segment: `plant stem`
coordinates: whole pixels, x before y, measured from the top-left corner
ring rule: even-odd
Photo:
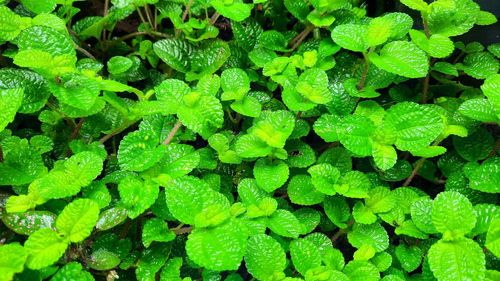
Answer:
[[[142,13],[139,8],[136,8],[138,14],[141,20],[144,24],[148,24],[148,22],[147,22],[142,14]]]
[[[354,224],[354,220],[352,219],[347,222],[347,226],[345,228],[341,229],[340,229],[333,235],[331,239],[332,243],[334,243],[343,235],[347,233],[350,227]]]
[[[94,59],[92,60],[96,60],[96,58],[89,52],[78,45],[79,44],[74,43],[74,45],[75,49],[83,54],[89,58]]]
[[[147,4],[144,8],[144,10],[146,14],[148,21],[152,29],[153,28],[154,30],[154,25],[152,19],[151,13],[148,5]]]
[[[422,100],[421,103],[424,104],[427,102],[428,92],[429,90],[430,74],[428,73],[425,78],[423,84],[422,96]]]
[[[79,122],[77,124],[74,129],[69,138],[71,139],[69,140],[71,140],[75,139],[78,135],[80,130],[82,127],[84,120],[84,118],[80,118]]]
[[[133,124],[137,122],[139,119],[131,121],[125,123],[125,124],[120,127],[119,127],[110,133],[101,138],[99,141],[102,144],[114,136],[120,133],[129,127]]]
[[[365,86],[368,72],[369,70],[370,62],[368,58],[368,55],[374,51],[374,47],[371,47],[368,51],[367,53],[363,53],[364,60],[364,64],[365,66],[363,70],[361,78],[358,84],[357,85],[357,89],[359,90],[363,90]]]
[[[218,19],[220,15],[218,12],[215,12],[212,16],[210,20],[210,24],[212,25],[215,24],[215,23]]]
[[[300,33],[294,38],[292,39],[290,43],[294,43],[293,44],[291,48],[291,52],[298,48],[300,45],[307,37],[312,30],[314,30],[314,26],[310,25],[311,26],[308,26]]]
[[[186,6],[181,19],[183,23],[186,20],[187,16],[189,13],[191,6],[193,2],[193,0],[190,0]],[[181,31],[182,30],[176,29],[175,32],[175,36],[178,37]]]
[[[190,233],[192,231],[192,227],[190,226],[186,227],[184,227],[176,229],[172,229],[176,235],[180,235]]]
[[[164,145],[168,145],[172,140],[174,136],[179,129],[182,125],[183,124],[179,121],[177,121],[172,129],[164,142]]]
[[[413,179],[418,173],[418,172],[422,167],[426,159],[427,158],[422,158],[417,161],[415,166],[410,175],[405,181],[402,186],[404,187],[409,186],[409,185]]]

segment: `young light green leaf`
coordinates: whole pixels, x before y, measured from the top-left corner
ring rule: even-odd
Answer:
[[[142,180],[137,177],[127,177],[119,182],[118,189],[121,200],[121,206],[127,209],[127,213],[130,219],[136,218],[152,205],[158,197],[159,189],[158,184],[155,183],[149,180],[145,181]]]
[[[418,78],[425,77],[427,74],[429,66],[426,54],[415,45],[414,43],[402,41],[394,41],[384,45],[379,55],[373,53],[369,55],[369,58],[372,63],[379,68],[391,73],[410,78]]]
[[[25,242],[24,247],[28,255],[26,266],[31,269],[38,270],[53,264],[64,254],[68,245],[54,230],[48,228],[44,228],[33,233]]]
[[[245,257],[245,263],[249,273],[256,278],[260,280],[265,280],[271,277],[277,273],[281,273],[286,267],[286,255],[281,245],[273,238],[265,234],[253,235],[248,239]]]
[[[168,229],[167,223],[161,219],[157,218],[152,218],[147,221],[144,225],[142,232],[142,242],[146,248],[150,246],[153,241],[162,242],[168,242],[174,240],[176,235]]]
[[[12,280],[14,275],[14,274],[22,272],[24,268],[24,264],[27,258],[27,254],[24,248],[20,245],[16,243],[11,243],[0,246],[0,280]]]
[[[332,30],[331,36],[334,42],[342,47],[342,48],[357,52],[365,52],[368,48],[368,44],[366,41],[366,37],[368,26],[364,25],[356,24],[344,24],[336,27]]]
[[[260,158],[262,159],[257,160],[254,167],[253,172],[255,178],[257,183],[261,188],[267,192],[271,192],[277,189],[283,185],[288,180],[289,172],[289,168],[287,164],[280,160],[274,160],[274,161],[264,158]]]
[[[385,229],[379,223],[375,223],[368,225],[355,223],[352,229],[348,234],[348,240],[354,247],[359,248],[364,245],[372,246],[377,252],[381,252],[388,248],[389,244],[389,240],[388,235]]]
[[[283,237],[298,238],[302,231],[302,226],[299,221],[294,214],[286,210],[280,209],[275,212],[269,217],[268,222],[268,227],[275,233]]]
[[[435,277],[439,280],[445,281],[484,278],[485,272],[485,256],[480,246],[473,240],[466,238],[462,238],[456,241],[447,241],[441,240],[431,246],[428,252],[428,259],[430,267]]]
[[[96,224],[99,216],[99,208],[96,202],[89,199],[77,199],[66,206],[58,216],[56,222],[56,227],[59,232],[64,235],[64,239],[71,242],[80,242],[87,238]]]
[[[315,268],[321,265],[321,261],[322,259],[321,254],[317,246],[310,241],[305,239],[295,239],[290,244],[290,253],[295,269],[304,276],[308,270]]]
[[[290,197],[291,202],[300,205],[307,205],[305,206],[314,205],[320,203],[324,200],[325,196],[324,194],[317,191],[312,183],[310,176],[304,175],[295,175],[290,181],[287,188],[289,199]]]
[[[213,228],[199,229],[195,229],[188,237],[186,244],[186,251],[189,257],[196,263],[208,269],[217,271],[230,270],[234,270],[238,269],[246,251],[247,241],[248,236],[243,224],[237,220],[231,220],[223,224]],[[212,245],[209,247],[206,245]]]
[[[454,191],[446,191],[440,193],[434,200],[432,212],[432,220],[433,224],[437,230],[445,235],[444,237],[452,238],[456,237],[460,237],[470,232],[474,228],[476,221],[476,215],[473,207],[469,200],[463,195]]]
[[[16,114],[18,110],[21,106],[23,99],[24,92],[22,88],[17,88],[15,89],[6,89],[4,90],[0,89],[0,108],[5,109],[0,112],[0,132],[3,131],[8,124],[13,121]]]

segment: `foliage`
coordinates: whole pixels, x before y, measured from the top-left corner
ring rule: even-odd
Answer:
[[[500,119],[500,44],[462,43],[456,37],[475,30],[476,25],[492,25],[498,19],[471,0],[399,0],[407,13],[389,10],[373,14],[361,0],[116,0],[106,1],[55,0],[2,0],[0,8],[0,280],[139,280],[143,281],[238,280],[286,281],[499,280],[500,260],[500,163],[498,134]]]

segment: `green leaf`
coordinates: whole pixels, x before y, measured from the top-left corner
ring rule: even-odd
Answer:
[[[353,260],[347,264],[343,271],[345,275],[347,275],[350,281],[375,281],[380,279],[380,275],[376,266],[371,263],[367,261]]]
[[[178,109],[180,105],[179,101],[184,96],[188,94],[192,91],[187,84],[183,81],[175,79],[166,79],[159,85],[154,88],[157,99],[162,102],[162,105],[166,108],[164,112],[171,114],[177,113]]]
[[[305,21],[310,11],[306,1],[286,0],[284,0],[284,4],[287,10],[295,17],[301,21]]]
[[[202,137],[207,138],[211,136],[216,130],[222,126],[224,120],[222,115],[224,115],[220,101],[216,97],[208,95],[202,95],[197,92],[193,92],[184,96],[183,99],[184,104],[179,107],[177,115],[182,124],[191,130],[201,135]]]
[[[475,226],[471,233],[472,236],[476,236],[478,234],[486,233],[488,230],[492,222],[493,221],[500,217],[500,207],[496,205],[490,204],[478,204],[474,206],[477,218],[477,221]]]
[[[89,199],[76,199],[65,207],[56,219],[56,227],[59,232],[64,235],[64,239],[71,242],[80,242],[89,236],[98,219],[99,213],[99,208],[96,202]]]
[[[430,267],[434,275],[438,280],[449,281],[454,280],[479,279],[483,279],[485,274],[485,256],[480,246],[472,240],[467,238],[463,238],[456,241],[447,241],[441,240],[431,246],[428,252],[428,259]]]
[[[495,74],[497,75],[492,75],[487,78],[484,82],[484,83],[481,87],[481,89],[490,102],[492,104],[498,118],[499,120],[500,118],[500,93],[499,95],[500,89],[500,74]]]
[[[195,229],[188,237],[186,244],[186,251],[190,259],[199,265],[211,270],[219,271],[228,270],[234,270],[238,269],[246,251],[247,237],[247,233],[243,225],[240,221],[234,219],[214,228],[200,229]],[[210,244],[210,247],[205,246]]]
[[[44,228],[48,228],[55,229],[55,225],[56,215],[48,211],[28,211],[21,213],[8,213],[2,215],[2,220],[5,225],[16,233],[24,235],[30,235],[34,232],[40,229]]]
[[[318,191],[327,195],[336,195],[335,186],[340,177],[340,172],[338,169],[327,163],[321,163],[323,164],[318,164],[309,168],[308,172],[311,176],[311,180],[314,186]]]
[[[4,109],[0,114],[0,132],[3,131],[8,124],[13,121],[18,110],[21,106],[23,98],[23,88],[18,88],[16,89],[6,89],[4,90],[0,89],[0,107]]]
[[[394,41],[384,45],[379,55],[373,53],[369,55],[369,58],[372,63],[379,68],[391,73],[410,78],[417,78],[426,77],[429,67],[426,54],[414,44],[410,42],[400,41]]]
[[[260,158],[262,159],[257,160],[254,167],[253,172],[257,183],[261,188],[267,192],[271,192],[277,189],[285,184],[288,179],[289,173],[289,168],[287,164],[280,160],[274,160],[274,161],[264,158]]]
[[[132,171],[143,171],[153,166],[162,158],[166,148],[164,145],[159,145],[158,140],[149,132],[139,130],[128,134],[124,137],[120,143],[118,151],[118,161],[122,169]]]
[[[500,167],[500,157],[494,157],[486,160],[479,166],[477,166],[470,171],[471,172],[465,175],[469,178],[470,183],[469,184],[470,188],[484,192],[491,193],[500,193],[500,177],[499,173]]]
[[[302,231],[302,226],[299,221],[294,214],[286,210],[281,209],[276,211],[269,217],[268,222],[268,227],[275,233],[283,237],[298,238]]]
[[[366,207],[370,209],[374,213],[382,213],[390,211],[397,203],[391,191],[385,187],[379,186],[374,188],[369,191],[369,197],[364,199],[365,201]]]
[[[461,137],[453,136],[453,144],[458,154],[463,158],[469,161],[476,161],[485,159],[489,155],[492,150],[494,146],[494,139],[490,133],[485,129],[480,127],[474,132],[466,137]]]
[[[388,40],[390,36],[393,23],[389,18],[383,17],[378,17],[371,20],[366,31],[366,44],[370,47],[378,46],[384,43]]]
[[[270,278],[277,273],[281,273],[286,267],[286,255],[280,244],[273,238],[265,234],[253,235],[248,239],[245,257],[245,263],[249,273],[256,278],[262,280]]]
[[[379,223],[375,223],[368,225],[355,223],[352,229],[348,234],[348,240],[350,244],[356,248],[359,248],[365,245],[373,247],[377,252],[381,252],[388,248],[389,244],[389,240],[388,235],[385,229]]]
[[[101,213],[99,218],[96,224],[96,228],[100,230],[107,230],[112,228],[116,226],[126,220],[127,216],[127,211],[125,208],[119,207],[115,207],[106,210]]]
[[[24,95],[22,103],[19,109],[19,113],[32,113],[36,112],[46,105],[45,104],[51,93],[46,81],[43,77],[36,73],[28,70],[9,68],[2,68],[0,71],[0,89],[9,89],[24,88]]]
[[[214,204],[223,204],[229,208],[229,203],[226,198],[223,202],[221,202],[217,193],[211,189],[207,183],[195,177],[185,176],[186,177],[177,178],[169,182],[169,186],[165,189],[166,201],[168,208],[174,217],[183,223],[192,225],[195,224],[195,217],[206,208]]]
[[[338,182],[335,186],[336,191],[346,197],[355,198],[365,198],[369,197],[368,193],[371,187],[371,183],[368,177],[363,173],[359,171],[350,171],[342,176]]]
[[[415,30],[411,30],[410,35],[413,43],[415,43],[419,48],[423,50],[431,56],[437,58],[444,58],[452,54],[455,47],[452,41],[447,37],[439,34],[435,34],[428,38],[423,32]]]
[[[27,254],[24,248],[20,245],[16,243],[11,243],[0,246],[0,280],[12,280],[15,273],[19,273],[23,271],[25,262],[27,258]]]
[[[418,268],[422,262],[423,257],[423,253],[422,249],[417,246],[408,246],[405,244],[399,244],[395,249],[395,254],[404,270],[408,272],[411,272]]]
[[[318,204],[324,200],[325,196],[324,194],[317,191],[311,181],[311,177],[306,175],[295,175],[290,181],[287,188],[288,195],[292,203],[300,205],[304,205],[308,206]]]
[[[478,52],[469,54],[464,58],[463,65],[461,65],[462,70],[468,75],[474,78],[479,79],[483,79],[487,78],[492,75],[498,74],[500,67],[500,63],[491,53],[487,52]]]
[[[81,264],[77,262],[69,262],[54,274],[50,281],[57,281],[74,280],[89,281],[93,281],[95,280],[91,274],[87,271],[83,270],[83,268]]]
[[[20,33],[24,29],[31,25],[31,19],[27,17],[22,17],[12,11],[6,6],[0,6],[0,41],[10,41],[16,38]]]
[[[239,113],[242,115],[252,117],[257,117],[260,115],[261,109],[261,103],[255,98],[251,96],[245,96],[242,100],[233,102],[231,105],[231,107],[234,111]]]
[[[21,0],[21,2],[25,8],[32,12],[36,14],[45,13],[49,13],[53,11],[55,9],[57,2],[56,0],[46,0],[42,1],[32,0]]]
[[[17,46],[18,46],[20,51],[31,50],[39,50],[47,52],[54,57],[63,55],[67,55],[70,57],[76,57],[76,52],[73,43],[68,34],[63,33],[49,27],[43,26],[33,26],[22,31],[16,39]],[[37,40],[33,40],[33,38],[37,38]]]
[[[234,100],[242,100],[245,96],[250,90],[250,81],[246,72],[241,69],[237,68],[230,68],[232,69],[227,69],[222,72],[221,77],[221,86],[224,92],[221,97],[221,101]]]
[[[258,118],[254,120],[254,125],[248,129],[248,133],[255,136],[260,140],[264,142],[269,146],[277,148],[283,148],[287,139],[293,131],[295,124],[294,118],[292,114],[288,111],[264,111]],[[242,138],[238,139],[236,146],[242,140]]]
[[[88,151],[84,151],[74,155],[64,162],[60,167],[60,169],[54,169],[44,176],[37,179],[30,184],[29,191],[36,194],[43,199],[54,199],[72,196],[80,192],[81,188],[90,184],[102,171],[103,159],[92,152]]]
[[[430,32],[432,34],[438,33],[445,36],[457,36],[465,33],[472,28],[476,21],[476,15],[479,13],[480,9],[479,5],[470,0],[459,1],[455,0],[451,0],[449,1],[439,1],[436,3],[431,3],[428,7],[427,19]]]
[[[218,13],[219,13],[225,17],[235,21],[239,22],[244,20],[250,16],[253,5],[244,3],[240,0],[229,1],[217,0],[212,0],[210,4],[216,9]]]
[[[372,145],[372,154],[375,163],[378,168],[384,171],[394,167],[397,161],[397,155],[396,151],[393,146],[381,144],[375,141]]]
[[[124,73],[131,68],[133,64],[132,60],[126,57],[120,56],[113,56],[107,63],[108,70],[111,74],[115,75]]]
[[[115,253],[108,251],[104,249],[99,249],[91,254],[89,263],[89,267],[96,270],[109,270],[114,268],[119,265],[121,261],[120,259]]]
[[[395,130],[397,138],[395,142],[396,147],[401,150],[411,150],[426,146],[436,139],[440,135],[444,128],[444,124],[440,115],[434,108],[420,105],[410,102],[403,102],[395,105],[387,110],[384,123]]]
[[[190,65],[190,58],[193,54],[194,50],[193,46],[184,40],[174,38],[170,38],[157,41],[153,44],[153,49],[156,55],[169,66],[178,71],[185,73],[189,71]]]
[[[153,205],[158,196],[159,188],[157,184],[151,181],[143,181],[137,177],[127,177],[119,182],[118,189],[121,200],[121,206],[127,209],[127,214],[129,218],[133,219],[137,217],[141,214],[147,209]]]
[[[357,52],[365,52],[369,47],[366,41],[366,35],[368,30],[368,26],[364,25],[354,24],[343,24],[336,27],[332,30],[331,36],[334,42],[342,47],[342,48]]]
[[[310,241],[303,239],[295,239],[290,244],[290,253],[293,264],[296,270],[304,276],[308,270],[315,268],[321,265],[321,254],[317,246]]]
[[[325,71],[317,68],[312,68],[305,71],[301,74],[297,83],[296,90],[307,99],[312,102],[318,104],[325,104],[331,101],[332,96],[328,88],[328,77]]]
[[[162,271],[160,275],[160,281],[180,281],[182,280],[180,276],[181,272],[181,267],[183,262],[182,258],[176,257],[177,258],[172,258],[168,260]]]
[[[486,237],[486,240],[485,245],[496,257],[500,257],[500,218],[496,217],[490,224]]]
[[[168,242],[174,240],[176,235],[168,229],[168,226],[166,222],[158,218],[152,218],[147,221],[144,225],[142,232],[142,242],[147,249],[153,241],[162,242]]]
[[[495,113],[495,109],[489,100],[482,98],[472,98],[462,103],[458,109],[458,112],[463,115],[472,119],[477,120],[483,122],[498,122],[499,118],[498,119],[498,114]]]
[[[68,245],[53,229],[45,228],[37,231],[30,235],[23,246],[28,254],[26,266],[31,269],[38,270],[53,264],[64,254]]]
[[[347,228],[347,223],[351,215],[350,208],[344,196],[336,196],[330,196],[326,197],[323,203],[323,207],[326,215],[334,224],[340,228]]]
[[[361,156],[369,156],[372,152],[372,142],[373,144],[372,136],[374,132],[375,127],[372,121],[368,117],[356,115],[347,115],[342,121],[338,123],[337,132],[340,142],[349,150],[355,154]]]
[[[411,217],[413,222],[417,228],[425,233],[433,234],[438,232],[432,222],[433,201],[427,197],[423,197],[418,199],[412,203],[410,213],[411,211]]]
[[[432,212],[432,222],[436,229],[441,233],[443,233],[445,238],[450,236],[450,238],[463,236],[471,231],[474,227],[476,223],[476,215],[473,207],[469,200],[463,195],[454,191],[446,191],[440,193],[434,200]]]
[[[403,4],[414,10],[421,11],[426,11],[428,6],[428,4],[423,0],[400,0],[402,4]]]
[[[186,78],[187,81],[196,80],[206,75],[211,74],[215,72],[227,61],[231,54],[230,46],[224,41],[220,40],[214,40],[212,41],[206,41],[198,48],[194,49],[193,53],[191,57],[191,69],[189,73],[187,73]]]

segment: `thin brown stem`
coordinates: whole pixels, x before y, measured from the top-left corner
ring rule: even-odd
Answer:
[[[306,29],[296,36],[290,43],[294,42],[291,48],[291,52],[298,48],[307,37],[312,30],[314,30],[314,26],[307,26]]]
[[[155,5],[154,7],[154,20],[153,22],[154,26],[154,30],[157,30],[157,24],[158,26],[157,21],[158,17],[157,16],[158,11]]]
[[[431,37],[429,28],[427,20],[424,17],[423,20],[423,25],[425,34],[427,38],[430,38]]]
[[[492,157],[496,155],[498,150],[500,149],[500,139],[498,139],[495,144],[495,146],[492,150],[488,155],[487,158],[488,158]]]
[[[402,186],[404,187],[409,186],[413,179],[418,173],[418,172],[422,167],[426,159],[427,158],[422,158],[417,161],[415,166],[410,175],[405,181]]]
[[[139,8],[136,8],[138,14],[141,20],[144,24],[148,24],[148,23],[142,14],[142,13]]]
[[[71,139],[69,140],[72,140],[76,138],[77,137],[84,122],[84,118],[80,118],[79,122],[77,124],[74,129],[69,138]]]
[[[148,5],[147,4],[144,8],[145,14],[146,12],[147,19],[151,27],[154,28],[154,24],[153,23],[151,13]]]
[[[190,233],[192,231],[192,227],[190,226],[186,227],[184,227],[176,229],[173,229],[173,230],[176,235],[180,235]]]
[[[357,89],[359,90],[363,90],[365,86],[367,76],[369,69],[369,65],[370,65],[368,60],[365,56],[365,66],[363,70],[361,78],[358,84],[357,85]]]
[[[89,52],[78,45],[79,44],[74,43],[74,45],[75,49],[83,54],[89,58],[94,59],[92,60],[96,60],[96,58]]]
[[[109,7],[109,0],[105,0],[104,4],[103,17],[106,17],[108,15]],[[104,41],[107,36],[106,35],[106,29],[103,29],[102,33],[102,37]]]
[[[352,219],[347,222],[347,226],[345,228],[341,229],[338,230],[331,238],[332,243],[334,243],[342,236],[347,233],[350,227],[354,224],[354,220]]]
[[[215,24],[215,21],[216,23],[220,15],[218,12],[215,12],[212,16],[210,20],[210,24],[212,25]]]
[[[186,19],[189,13],[191,6],[193,2],[193,0],[190,0],[186,6],[181,19],[183,23]],[[180,34],[181,30],[177,29],[175,31],[175,35],[177,38]]]
[[[164,145],[168,145],[172,140],[176,133],[182,125],[183,124],[179,121],[177,121],[172,129],[164,142]]]
[[[430,77],[429,73],[428,73],[425,78],[423,82],[422,99],[421,103],[424,104],[427,102],[428,94],[429,89]]]

